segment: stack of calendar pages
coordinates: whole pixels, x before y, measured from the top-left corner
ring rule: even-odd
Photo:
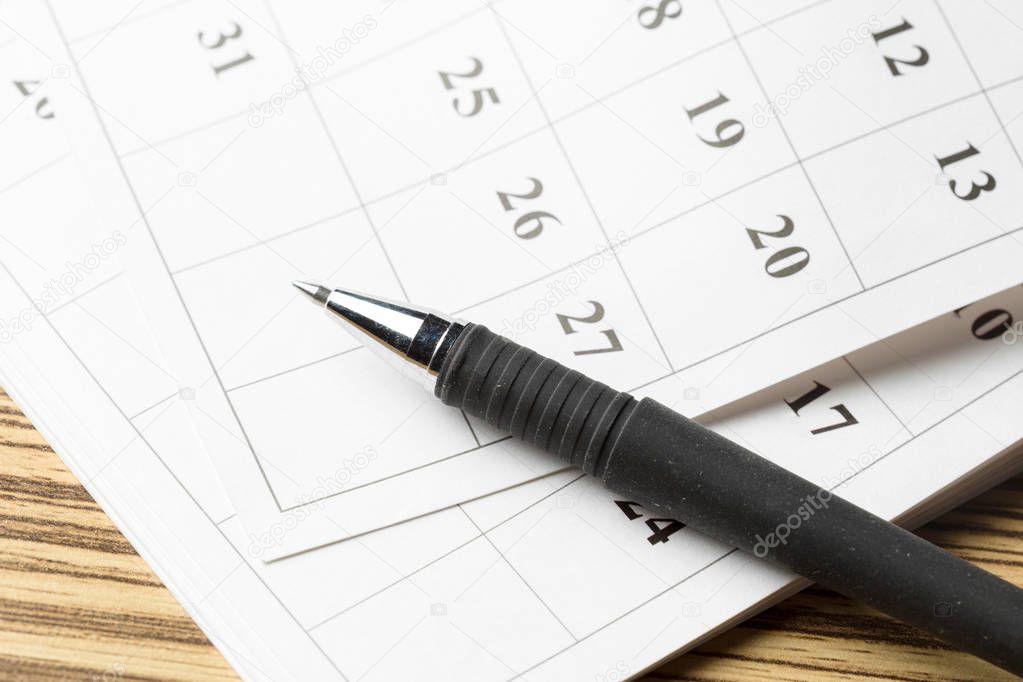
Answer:
[[[0,7],[0,131],[5,161],[0,168],[0,382],[243,678],[255,680],[613,680],[636,675],[806,586],[807,581],[616,496],[580,473],[446,406],[378,361],[299,297],[290,280],[317,280],[458,313],[624,391],[650,396],[872,512],[912,527],[1019,470],[1023,381],[1023,8],[1010,1],[691,0],[348,0],[6,0]]]

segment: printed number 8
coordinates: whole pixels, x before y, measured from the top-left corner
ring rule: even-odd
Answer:
[[[665,19],[674,19],[681,16],[683,9],[680,0],[660,0],[656,6],[645,5],[638,11],[637,16],[639,22],[642,27],[652,30],[657,28],[663,23]]]

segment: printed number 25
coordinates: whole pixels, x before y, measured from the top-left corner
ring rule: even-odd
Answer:
[[[471,89],[472,101],[472,108],[466,111],[462,109],[460,99],[456,96],[452,101],[452,106],[459,115],[465,117],[474,117],[482,111],[484,104],[484,94],[493,104],[499,104],[500,100],[494,87]],[[483,64],[481,60],[475,57],[470,57],[473,65],[470,70],[462,73],[448,72],[442,71],[438,72],[445,90],[453,90],[457,88],[452,79],[474,79],[480,76],[483,70]]]

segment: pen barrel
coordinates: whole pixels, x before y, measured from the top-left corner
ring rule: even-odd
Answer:
[[[848,502],[652,400],[639,401],[477,325],[469,325],[455,341],[437,377],[436,394],[442,400],[542,448],[602,480],[608,488],[663,515],[847,595],[1019,675],[1023,675],[1023,590]]]
[[[779,565],[929,633],[959,649],[973,654],[1023,676],[1023,590],[809,482],[650,399],[641,400],[611,448],[602,477],[605,485],[670,518],[677,519],[702,532]]]
[[[614,437],[637,403],[634,398],[492,332],[482,325],[468,325],[451,346],[438,374],[435,393],[445,404],[454,406],[555,455],[593,475],[599,475]]]

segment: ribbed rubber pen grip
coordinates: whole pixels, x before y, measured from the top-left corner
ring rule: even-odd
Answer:
[[[455,342],[439,372],[435,393],[444,403],[458,408],[555,455],[592,475],[600,477],[616,432],[635,406],[635,399],[492,332],[482,325],[469,325]]]
[[[667,518],[673,518],[726,543],[793,570],[825,586],[859,600],[1016,673],[1023,674],[1023,593],[1020,589],[867,512],[650,399],[639,401],[476,325],[470,325],[456,338],[439,372],[435,392],[440,399],[544,449],[595,476],[617,494]]]

